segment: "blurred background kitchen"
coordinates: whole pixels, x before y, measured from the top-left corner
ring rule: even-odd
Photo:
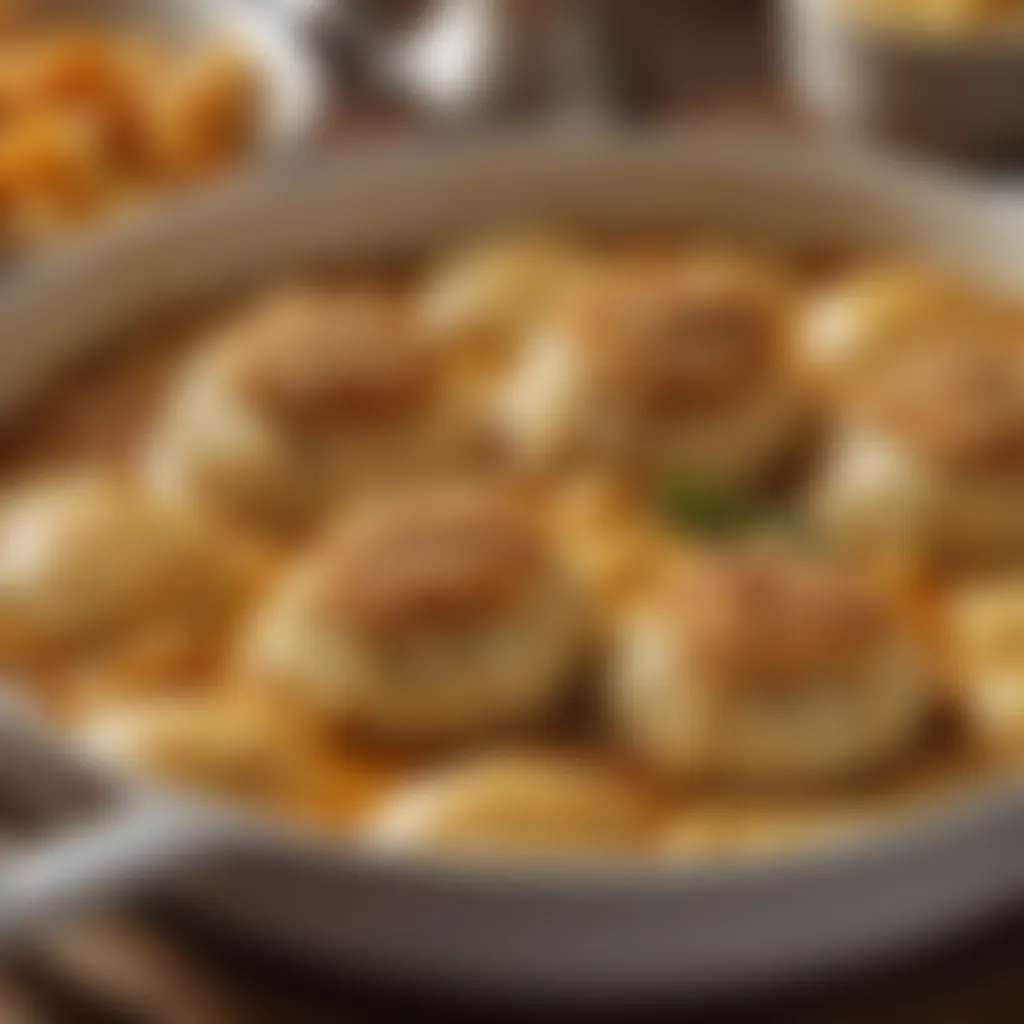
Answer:
[[[836,24],[826,0],[239,0],[194,0],[154,14],[146,0],[10,1],[0,5],[0,220],[9,273],[96,225],[263,164],[420,133],[448,135],[497,130],[565,132],[661,125],[680,130],[694,121],[751,125],[791,133],[830,132],[844,144],[891,146],[975,172],[984,188],[994,168],[1012,196],[1016,159],[1024,150],[1024,45],[992,47],[973,36],[978,27],[1002,18],[1011,35],[1024,20],[1024,4],[977,1],[867,3],[863,33]],[[9,956],[0,976],[0,1022],[141,1021],[173,1024],[477,1019],[483,1008],[405,996],[358,979],[312,977],[199,931],[168,908],[124,907],[63,925]],[[753,1015],[796,1021],[1020,1020],[1024,1013],[1024,987],[1017,964],[1024,955],[1024,924],[1010,919],[989,932],[881,976],[781,998]],[[621,1019],[676,1019],[679,1007],[649,1007]],[[12,835],[32,828],[17,806],[0,815]],[[946,47],[911,45],[917,33],[947,38]],[[518,1019],[519,1013],[487,1007],[488,1019]],[[875,29],[895,15],[896,31],[883,39]],[[571,1019],[609,1020],[605,1012]],[[554,1010],[542,1019],[570,1019]]]
[[[139,0],[5,0],[0,27],[0,188],[4,249],[10,254],[41,248],[103,215],[180,193],[207,179],[263,163],[398,133],[492,131],[498,128],[577,130],[699,120],[825,131],[843,138],[880,141],[973,166],[1012,168],[1024,142],[1019,103],[1024,67],[1015,45],[999,45],[1020,15],[1014,4],[968,0],[947,3],[825,2],[814,0],[506,0],[193,0],[180,4]]]

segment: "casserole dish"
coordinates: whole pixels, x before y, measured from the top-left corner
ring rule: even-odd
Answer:
[[[988,790],[970,801],[911,816],[883,834],[758,863],[686,867],[669,863],[499,866],[373,854],[335,839],[311,839],[178,798],[126,777],[116,780],[115,812],[86,831],[8,865],[0,893],[0,921],[10,934],[72,900],[139,876],[132,868],[163,867],[201,853],[210,857],[175,883],[175,898],[197,915],[322,963],[437,984],[492,990],[582,996],[729,990],[879,957],[983,918],[1014,901],[1023,888],[1021,796],[1015,783]],[[1020,293],[1024,237],[983,200],[921,170],[759,136],[688,132],[685,136],[513,138],[442,149],[395,145],[287,175],[271,173],[137,222],[115,226],[35,269],[0,298],[0,332],[6,338],[0,404],[11,415],[69,361],[135,326],[291,267],[413,253],[439,241],[509,220],[579,223],[597,228],[704,228],[779,244],[810,243],[921,254],[998,287]],[[17,727],[58,760],[62,747],[19,714]]]

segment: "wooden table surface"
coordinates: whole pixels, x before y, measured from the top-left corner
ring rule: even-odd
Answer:
[[[468,1005],[434,994],[411,993],[356,977],[319,976],[270,956],[208,934],[162,908],[121,908],[62,925],[0,964],[0,1024],[86,1024],[90,1021],[135,1024],[316,1024],[321,1022],[494,1021],[650,1022],[709,1019],[727,1021],[779,1020],[799,1024],[941,1024],[980,1024],[1024,1021],[1024,916],[1009,916],[980,935],[963,937],[943,949],[919,953],[916,959],[859,976],[820,983],[814,990],[763,997],[755,1004],[713,1008],[672,1005],[594,1008],[586,1012],[554,1008]],[[636,114],[696,111],[721,117],[782,110],[772,45],[770,4],[762,0],[599,0],[609,18],[619,60],[616,66],[620,97]],[[404,108],[390,97],[339,104],[342,134],[354,136],[402,121]]]
[[[165,1024],[402,1024],[413,1021],[514,1023],[527,1019],[542,1024],[661,1024],[683,1020],[737,1024],[778,1020],[790,1024],[1016,1024],[1024,1018],[1024,921],[1007,921],[986,932],[881,971],[819,984],[813,990],[767,995],[733,1005],[699,1006],[674,1002],[583,1008],[469,1003],[450,996],[413,992],[356,977],[323,976],[210,936],[156,912],[121,912],[71,925],[24,951],[0,973],[0,1020],[5,1024],[76,1024],[90,1022]]]

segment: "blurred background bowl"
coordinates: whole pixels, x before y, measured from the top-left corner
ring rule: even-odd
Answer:
[[[788,68],[797,97],[813,117],[832,129],[881,137],[890,142],[945,155],[973,159],[1008,159],[1024,152],[1024,37],[1018,33],[948,35],[870,24],[852,15],[842,0],[783,0],[782,13],[788,51]]]
[[[148,37],[187,45],[221,41],[232,43],[252,58],[266,85],[266,101],[262,116],[261,142],[265,153],[277,154],[303,148],[317,137],[326,123],[327,98],[325,78],[299,26],[279,5],[255,0],[34,0],[30,10],[43,21],[136,30]]]

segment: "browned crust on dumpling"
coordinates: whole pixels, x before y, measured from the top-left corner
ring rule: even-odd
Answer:
[[[995,472],[1024,467],[1024,347],[1010,341],[984,337],[952,337],[928,348],[916,350],[895,361],[888,374],[878,380],[867,400],[872,413],[916,450],[937,465],[964,472]]]
[[[456,626],[495,614],[515,603],[535,579],[548,553],[539,525],[523,505],[484,488],[438,488],[411,501],[397,495],[372,503],[340,528],[329,551],[333,571],[328,574],[331,597],[348,616],[374,630],[403,631],[420,627]]]
[[[575,294],[566,314],[600,382],[617,396],[648,412],[704,410],[726,406],[748,394],[775,364],[781,350],[788,321],[786,303],[773,281],[762,280],[753,270],[720,261],[691,259],[680,261],[644,261],[608,268],[596,274]]]
[[[856,663],[864,652],[871,649],[884,624],[884,611],[866,590],[834,567],[769,548],[753,547],[691,555],[669,575],[667,586],[672,610],[685,625],[707,677],[731,686],[790,687],[821,680]]]
[[[301,428],[315,428],[353,422],[391,421],[415,414],[431,399],[439,367],[407,304],[383,291],[366,288],[334,294],[308,291],[280,297],[252,320],[251,328],[242,339],[234,374],[236,385],[258,406],[278,419]]]

